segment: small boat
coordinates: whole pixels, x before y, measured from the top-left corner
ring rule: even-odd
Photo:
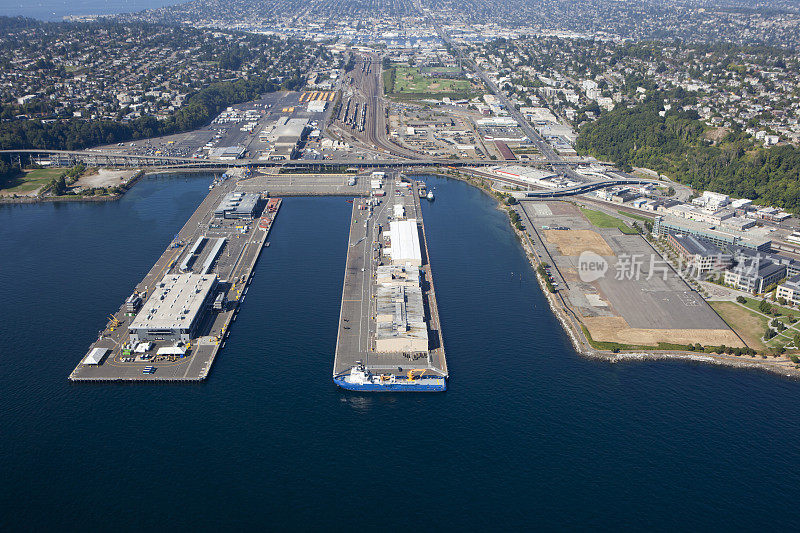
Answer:
[[[334,377],[334,383],[339,387],[346,390],[369,392],[440,392],[446,390],[446,378],[439,376],[424,375],[425,369],[412,369],[406,375],[386,374],[373,374],[361,361],[357,361],[348,373],[340,375]]]
[[[267,246],[265,247],[269,247],[270,246],[270,242],[268,240],[265,245]]]
[[[428,200],[433,201],[435,198],[433,191],[429,191],[426,197]]]

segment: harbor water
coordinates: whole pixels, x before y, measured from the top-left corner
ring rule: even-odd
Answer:
[[[192,174],[145,178],[118,202],[0,206],[0,480],[0,524],[3,530],[218,530],[222,529],[381,530],[613,529],[663,531],[679,529],[728,530],[800,528],[795,492],[800,483],[800,423],[794,413],[800,383],[764,373],[678,362],[607,363],[580,358],[550,311],[506,217],[491,198],[462,182],[425,177],[437,200],[422,203],[451,379],[446,394],[357,394],[337,389],[331,379],[351,207],[343,198],[286,198],[230,335],[206,382],[198,384],[71,384],[66,378],[113,312],[145,274],[208,191],[211,176]]]
[[[22,16],[49,21],[61,21],[63,17],[73,15],[83,16],[90,15],[103,15],[136,12],[148,9],[153,9],[182,3],[182,0],[38,0],[34,2],[26,2],[22,0],[0,0],[0,14],[7,16]]]

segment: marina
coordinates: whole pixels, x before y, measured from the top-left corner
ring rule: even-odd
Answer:
[[[370,391],[442,391],[446,389],[447,367],[420,202],[422,186],[399,175],[388,175],[376,171],[370,178],[371,197],[355,200],[353,205],[333,373],[334,382],[340,387],[351,390]]]

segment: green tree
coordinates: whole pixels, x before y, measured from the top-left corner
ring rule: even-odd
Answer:
[[[64,175],[62,175],[57,178],[54,178],[51,182],[50,188],[53,193],[58,196],[65,195],[67,188],[66,183],[66,179]]]

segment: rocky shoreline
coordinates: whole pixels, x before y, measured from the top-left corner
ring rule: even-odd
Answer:
[[[537,270],[539,264],[527,241],[527,235],[513,226],[509,220],[509,224],[517,236],[536,275],[540,287],[547,300],[551,310],[568,336],[576,352],[585,358],[612,363],[651,361],[676,361],[723,366],[751,370],[756,369],[792,379],[800,379],[800,370],[789,361],[783,360],[777,361],[761,360],[746,356],[734,356],[691,352],[648,350],[637,350],[614,352],[595,349],[591,347],[581,331],[576,331],[575,326],[567,315],[568,310],[547,288],[545,281]],[[455,177],[478,188],[498,202],[497,209],[503,209],[498,199],[492,194],[469,178],[463,178],[460,173]],[[452,178],[453,175],[440,173],[441,176]]]

